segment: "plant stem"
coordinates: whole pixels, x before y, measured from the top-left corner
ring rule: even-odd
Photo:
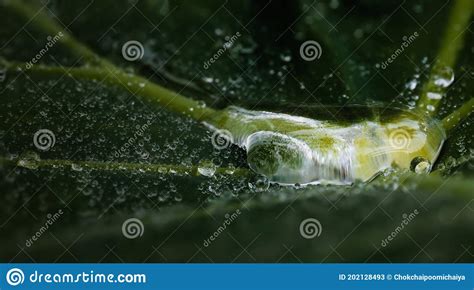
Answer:
[[[143,172],[176,175],[199,175],[198,170],[198,166],[191,165],[191,166],[167,164],[146,164],[136,163],[114,162],[90,161],[78,161],[55,159],[41,159],[37,160],[17,158],[19,159],[9,159],[4,157],[0,157],[0,164],[15,164],[22,167],[29,168],[70,168],[75,165],[83,169],[103,171],[122,171]],[[246,176],[250,174],[249,170],[245,168],[234,168],[218,167],[216,170],[216,174],[225,175]]]
[[[447,133],[448,132],[454,128],[456,126],[464,119],[470,115],[474,110],[474,98],[471,98],[468,102],[464,103],[460,108],[453,112],[442,120],[442,124]]]
[[[426,82],[422,89],[420,99],[417,106],[431,115],[435,114],[439,106],[441,98],[430,98],[428,93],[435,93],[439,95],[445,93],[445,89],[435,83],[446,68],[450,69],[454,69],[459,53],[463,47],[464,37],[469,26],[472,13],[474,9],[474,0],[457,0],[454,4],[450,13],[444,36],[441,40],[441,46],[435,63],[432,69],[428,82]]]
[[[25,65],[17,65],[16,69],[20,69],[24,71],[28,70],[50,74],[67,74],[76,78],[105,81],[110,84],[123,87],[136,96],[140,96],[150,103],[158,103],[162,106],[172,111],[186,115],[198,121],[210,121],[217,112],[211,108],[207,108],[203,104],[160,86],[142,77],[124,72],[123,70],[97,55],[91,50],[62,29],[59,25],[43,13],[37,11],[28,5],[21,1],[9,1],[6,5],[19,14],[33,22],[40,28],[47,33],[56,34],[62,31],[64,35],[59,41],[72,50],[76,55],[84,58],[91,63],[99,65],[103,68],[93,67],[67,68],[59,67],[50,67],[35,65],[29,68]],[[14,67],[6,62],[7,68],[14,69]]]

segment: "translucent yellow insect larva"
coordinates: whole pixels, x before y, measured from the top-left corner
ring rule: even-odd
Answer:
[[[351,123],[337,122],[263,111],[251,111],[236,107],[230,107],[222,112],[212,126],[228,130],[233,136],[234,143],[246,150],[248,163],[252,170],[267,177],[270,181],[281,184],[309,184],[314,183],[341,184],[350,184],[357,180],[368,181],[387,168],[395,167],[407,169],[411,168],[418,172],[429,172],[440,151],[446,136],[444,131],[437,121],[426,116],[408,111],[399,110],[372,118]]]

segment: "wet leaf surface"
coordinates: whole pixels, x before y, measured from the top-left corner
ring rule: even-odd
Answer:
[[[473,116],[469,117],[451,133],[430,176],[414,176],[410,173],[386,172],[370,183],[351,186],[310,186],[281,187],[253,174],[248,168],[244,151],[233,145],[217,151],[212,142],[212,132],[203,124],[143,101],[127,90],[96,81],[16,71],[0,75],[0,231],[1,239],[0,256],[3,261],[70,262],[209,262],[473,262],[473,222]],[[67,27],[71,34],[100,55],[120,67],[215,108],[237,105],[249,109],[266,109],[294,114],[314,107],[341,106],[335,117],[344,121],[344,106],[351,104],[375,104],[387,107],[413,108],[434,64],[452,4],[441,1],[412,1],[402,6],[396,1],[278,1],[262,4],[251,1],[146,1],[99,1],[51,2],[41,10]],[[48,35],[37,26],[1,7],[0,58],[23,63],[30,61],[45,47]],[[474,33],[466,30],[464,46],[453,69],[454,81],[447,89],[436,117],[442,118],[473,97]],[[62,44],[56,44],[38,60],[40,64],[58,66],[81,66],[86,62]],[[123,44],[131,40],[139,41],[144,46],[144,54],[140,61],[127,61],[122,54]],[[300,45],[308,40],[316,40],[322,47],[321,58],[306,62],[300,55]],[[121,231],[124,221],[138,217],[143,223],[143,236],[128,240]],[[306,240],[300,233],[301,222],[313,217],[321,223],[320,236]],[[34,135],[42,128],[54,133],[54,145],[44,151],[35,146]],[[404,40],[416,32],[420,35],[385,69],[383,64],[400,46]],[[210,65],[205,65],[233,35],[236,40]],[[42,227],[61,210],[62,214],[43,232]],[[413,211],[419,212],[400,230],[396,230]],[[385,240],[396,231],[392,241]]]

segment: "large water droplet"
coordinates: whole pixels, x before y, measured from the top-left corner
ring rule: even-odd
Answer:
[[[17,163],[18,166],[30,169],[37,169],[39,166],[40,159],[39,155],[35,152],[29,151],[20,156],[20,157]]]
[[[217,169],[217,167],[212,161],[208,160],[204,160],[200,162],[198,166],[198,173],[204,176],[209,177],[215,176],[214,175]]]
[[[425,158],[421,157],[417,157],[413,159],[410,166],[410,169],[414,172],[418,174],[428,174],[431,169],[431,163]]]
[[[440,87],[445,88],[449,87],[453,82],[454,80],[454,71],[449,67],[443,67],[434,77],[434,84]]]

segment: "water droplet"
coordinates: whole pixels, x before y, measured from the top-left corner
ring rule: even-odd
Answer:
[[[178,195],[175,195],[174,199],[176,202],[180,202],[184,199],[183,198],[181,194],[176,194]]]
[[[290,62],[292,58],[290,54],[281,54],[280,57],[282,61],[286,62]]]
[[[255,191],[259,192],[263,192],[268,190],[270,185],[270,183],[268,179],[264,177],[262,177],[256,181],[255,184]]]
[[[211,177],[215,174],[217,167],[212,161],[208,160],[204,160],[200,162],[198,168],[198,172],[202,175],[207,177]]]
[[[355,30],[354,33],[354,37],[358,39],[362,38],[364,33],[365,32],[361,29],[359,28]]]
[[[330,5],[329,3],[330,8],[335,9],[337,9],[339,6],[339,0],[331,0]]]
[[[449,67],[444,67],[434,76],[435,78],[434,82],[435,84],[436,85],[443,88],[447,88],[448,87],[453,83],[454,79],[454,71]]]
[[[410,90],[414,90],[417,86],[418,85],[418,81],[415,79],[411,80],[411,81],[407,83],[406,87]]]
[[[74,163],[72,164],[71,165],[71,169],[75,171],[81,171],[84,169],[78,164]]]
[[[213,83],[214,82],[214,78],[210,77],[203,77],[202,80],[207,83]]]
[[[233,175],[234,174],[236,169],[234,165],[231,162],[227,167],[226,169],[226,173],[230,175]]]
[[[428,92],[427,95],[428,98],[434,100],[439,100],[443,97],[442,96],[440,93]]]
[[[20,157],[17,163],[18,166],[30,169],[37,169],[39,166],[40,159],[39,155],[35,152],[30,151],[20,156]]]
[[[456,166],[456,159],[451,156],[447,158],[446,163],[447,168],[450,169]]]
[[[431,163],[426,159],[422,157],[417,157],[413,159],[410,166],[410,169],[414,172],[418,174],[428,174],[431,168]]]

